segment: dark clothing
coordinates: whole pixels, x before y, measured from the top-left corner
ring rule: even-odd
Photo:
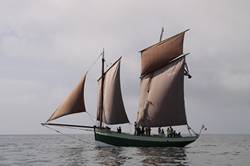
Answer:
[[[117,129],[117,132],[120,133],[121,133],[121,129],[120,125]]]
[[[158,130],[158,134],[161,134],[161,128],[159,126]]]
[[[143,136],[145,131],[144,128],[145,127],[142,127],[141,134]]]

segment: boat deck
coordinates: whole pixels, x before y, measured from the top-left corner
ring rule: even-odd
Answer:
[[[96,129],[95,132],[95,139],[98,141],[117,146],[130,146],[149,147],[183,147],[195,141],[198,137],[198,136],[178,137],[169,137],[157,135],[145,136],[139,136],[127,133],[120,133],[109,130],[105,130]]]

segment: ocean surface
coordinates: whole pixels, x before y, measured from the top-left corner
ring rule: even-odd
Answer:
[[[99,165],[115,166],[124,165],[132,166],[143,165],[173,165],[184,166],[188,165],[201,166],[211,165],[216,166],[228,166],[232,165],[239,166],[246,166],[250,165],[250,135],[203,135],[194,143],[184,148],[146,148],[124,147],[97,147],[92,134],[80,135],[61,135],[4,135],[0,136],[0,166],[66,166]]]

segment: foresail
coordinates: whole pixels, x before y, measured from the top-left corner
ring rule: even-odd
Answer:
[[[167,65],[169,62],[183,53],[183,45],[184,35],[186,31],[185,31],[178,34],[160,42],[141,51],[141,76],[143,76],[155,71]]]
[[[124,106],[121,92],[120,81],[120,60],[119,60],[105,73],[104,77],[103,94],[103,110],[101,111],[101,93],[101,80],[102,78],[98,80],[99,86],[99,99],[98,103],[97,120],[100,120],[100,114],[102,111],[102,119],[104,123],[109,124],[117,124],[128,123],[129,121],[126,114]]]
[[[66,115],[83,112],[86,112],[84,100],[84,86],[86,78],[86,75],[85,75],[78,85],[75,88],[68,96],[64,101],[56,110],[48,120],[47,122],[61,117]]]
[[[165,67],[162,68],[141,79],[140,88],[140,92],[139,111],[137,119],[138,123],[143,126],[156,127],[171,126],[180,125],[184,125],[187,123],[186,118],[184,100],[184,93],[183,89],[184,79],[184,69],[185,57],[182,57],[171,63]]]

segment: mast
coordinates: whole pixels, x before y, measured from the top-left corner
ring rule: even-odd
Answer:
[[[100,108],[99,112],[100,110],[100,128],[102,128],[103,116],[103,102],[104,92],[103,94],[104,90],[104,62],[105,64],[104,54],[104,49],[103,47],[102,58],[102,66],[101,77],[102,79],[103,78],[102,80],[101,78],[101,96]]]
[[[164,27],[162,27],[160,37],[159,43],[160,41],[161,43],[163,35],[164,31]]]

